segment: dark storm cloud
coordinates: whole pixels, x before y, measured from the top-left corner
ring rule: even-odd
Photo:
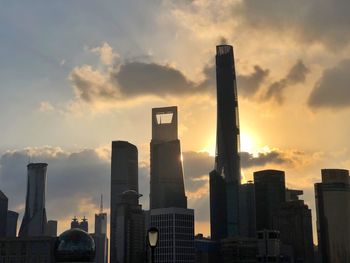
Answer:
[[[119,71],[113,75],[115,80],[119,83],[121,92],[124,96],[155,95],[161,96],[176,95],[198,92],[194,83],[188,80],[183,73],[176,69],[167,65],[162,65],[154,63],[132,62],[122,65]]]
[[[320,42],[333,49],[347,45],[350,40],[350,18],[349,14],[350,6],[350,1],[346,0],[310,0],[306,1],[298,0],[286,0],[282,1],[268,0],[243,0],[239,8],[235,9],[236,14],[241,16],[246,24],[252,27],[269,31],[274,30],[280,33],[296,33],[299,39],[306,42]]]
[[[290,86],[293,85],[304,82],[309,71],[309,70],[301,60],[299,60],[290,70],[286,77],[274,82],[270,85],[269,86],[265,94],[262,99],[264,100],[268,100],[272,99],[276,100],[281,105],[284,101],[284,90]]]
[[[312,108],[329,108],[336,109],[348,107],[350,106],[350,59],[345,59],[340,62],[335,67],[324,70],[323,74],[316,84],[309,97],[308,101],[308,105]]]
[[[130,99],[141,96],[178,97],[189,95],[215,93],[216,80],[215,73],[215,64],[209,64],[205,65],[202,72],[204,76],[203,80],[196,83],[190,80],[179,70],[171,66],[154,63],[138,62],[126,62],[117,67],[112,67],[106,72],[98,71],[87,65],[75,68],[69,75],[69,79],[76,92],[77,97],[90,104],[107,101],[111,102]],[[254,95],[258,90],[263,82],[269,74],[269,70],[256,65],[253,72],[248,75],[238,75],[238,84],[239,92],[242,96],[247,97]]]
[[[248,75],[238,75],[237,79],[237,83],[239,95],[243,96],[244,97],[250,97],[256,94],[260,87],[263,82],[269,74],[269,70],[261,68],[259,65],[255,65],[254,68],[254,72]]]

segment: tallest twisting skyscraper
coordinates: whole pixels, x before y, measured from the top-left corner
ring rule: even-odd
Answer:
[[[238,106],[235,68],[233,51],[233,47],[229,45],[218,45],[216,51],[216,68],[217,90],[217,126],[216,149],[215,165],[214,169],[210,174],[210,201],[211,223],[211,235],[214,240],[218,240],[226,237],[238,235],[239,202],[238,197],[240,181],[239,135],[239,129]]]

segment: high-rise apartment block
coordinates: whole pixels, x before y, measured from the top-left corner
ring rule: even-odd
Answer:
[[[111,171],[111,200],[110,205],[111,209],[110,216],[110,263],[117,263],[117,245],[119,237],[117,230],[117,221],[118,213],[117,215],[118,206],[122,201],[122,194],[126,191],[132,190],[138,192],[138,151],[136,146],[128,142],[124,141],[113,141],[112,144]]]
[[[151,169],[150,174],[151,178],[150,183],[150,209],[173,207],[187,208],[187,199],[185,194],[181,156],[180,142],[178,138],[178,122],[177,107],[173,106],[174,107],[152,108],[152,139],[150,145],[150,163]]]
[[[281,205],[285,202],[286,198],[285,187],[285,175],[284,171],[274,170],[263,170],[261,171],[254,172],[255,198],[256,202],[256,226],[258,231],[266,229],[273,229],[273,222],[272,224],[273,213],[279,209]]]
[[[155,227],[159,230],[159,239],[158,244],[155,250],[155,263],[195,263],[194,230],[194,210],[182,208],[170,207],[171,208],[150,209],[150,226]]]
[[[338,169],[321,169],[322,179],[322,183],[315,183],[315,194],[317,218],[318,245],[322,255],[322,262],[327,263],[350,262],[350,179],[348,170]]]
[[[233,47],[229,45],[219,45],[216,49],[216,69],[217,91],[217,120],[216,153],[214,170],[210,174],[210,209],[211,235],[214,240],[219,240],[223,238],[235,236],[239,235],[239,187],[241,179],[240,171],[239,142],[239,123],[238,104],[235,67],[233,51]]]
[[[45,204],[46,178],[47,163],[31,163],[27,165],[28,178],[27,185],[26,203],[24,216],[22,222],[19,233],[19,237],[34,236],[41,236],[45,235],[45,231],[47,223]]]

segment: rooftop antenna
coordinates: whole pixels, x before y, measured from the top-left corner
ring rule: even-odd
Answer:
[[[103,194],[101,194],[101,198],[100,207],[100,214],[104,213],[103,212]]]

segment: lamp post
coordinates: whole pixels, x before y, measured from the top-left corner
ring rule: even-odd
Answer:
[[[148,229],[148,243],[151,249],[151,262],[154,263],[154,251],[157,245],[159,236],[159,232],[157,228],[153,227],[152,227]]]

